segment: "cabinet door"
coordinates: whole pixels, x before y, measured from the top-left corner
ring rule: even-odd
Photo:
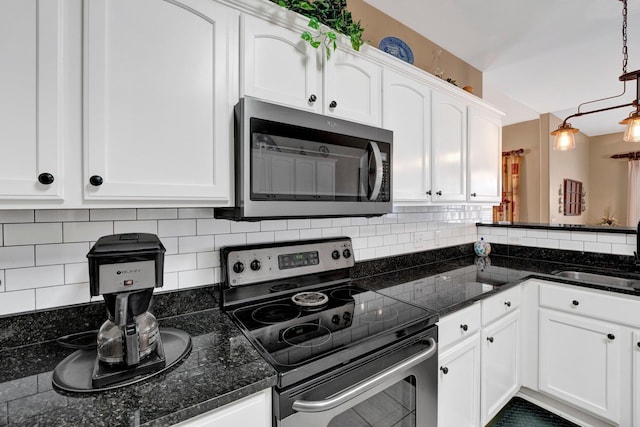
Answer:
[[[62,0],[39,1],[33,0],[3,0],[0,4],[0,149],[3,153],[0,157],[0,199],[18,199],[61,200],[63,195],[62,141],[63,119],[62,102],[64,65],[62,44],[63,28]]]
[[[324,84],[323,109],[325,114],[341,118],[379,126],[381,121],[381,67],[348,51],[346,48],[334,51],[329,60],[325,56],[324,75]]]
[[[539,310],[539,384],[540,390],[615,423],[620,421],[620,347],[621,341],[620,326],[584,317],[543,309]]]
[[[480,353],[479,334],[477,333],[472,336],[439,356],[438,407],[438,427],[475,427],[480,426]]]
[[[382,126],[394,132],[393,153],[393,201],[428,201],[432,198],[426,193],[431,190],[430,167],[431,143],[431,91],[426,85],[390,70],[384,70],[383,81],[383,119]]]
[[[174,427],[237,427],[241,426],[262,427],[271,427],[271,389],[267,389],[230,404],[175,425]]]
[[[468,174],[469,202],[492,202],[499,203],[501,198],[501,154],[502,146],[501,137],[502,133],[500,118],[494,114],[475,108],[469,108],[468,115],[468,142],[469,146],[468,167]]]
[[[84,2],[85,21],[85,52],[84,75],[85,98],[84,173],[86,199],[189,200],[227,201],[230,196],[230,151],[233,117],[231,100],[233,96],[230,81],[236,63],[233,30],[239,15],[230,9],[206,0],[159,1],[153,0],[88,0]],[[93,176],[100,177],[104,183],[100,184]]]
[[[519,370],[519,309],[503,317],[483,330],[481,339],[482,353],[482,368],[481,372],[482,382],[481,391],[482,425],[486,425],[515,394],[518,390],[520,385]]]
[[[632,349],[633,353],[632,370],[633,374],[632,393],[633,427],[640,427],[640,331],[633,332],[633,347]]]
[[[321,64],[317,51],[301,38],[299,33],[244,14],[241,21],[241,94],[320,113],[322,112],[322,93]]]
[[[467,108],[464,102],[452,96],[434,91],[432,97],[432,180],[433,201],[441,202],[450,201],[466,201],[466,168],[467,134]]]

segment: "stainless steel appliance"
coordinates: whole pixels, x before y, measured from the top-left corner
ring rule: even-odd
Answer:
[[[108,316],[97,334],[96,348],[79,350],[62,361],[54,370],[53,383],[60,388],[70,391],[93,391],[126,385],[159,372],[171,366],[188,354],[192,345],[189,335],[177,329],[160,330],[157,320],[149,311],[154,288],[163,286],[164,247],[156,235],[144,233],[130,233],[104,236],[99,239],[87,254],[89,265],[90,291],[92,296],[103,295]]]
[[[379,426],[410,425],[422,427],[435,427],[437,422],[437,313],[353,285],[348,277],[354,262],[350,238],[332,238],[319,240],[227,247],[221,250],[225,281],[221,289],[221,305],[256,348],[278,373],[277,385],[273,392],[274,426],[341,427],[375,425]]]
[[[273,217],[286,218],[307,217],[370,216],[381,215],[392,211],[391,176],[393,133],[390,131],[269,103],[246,96],[235,106],[235,208],[215,208],[216,217],[237,220],[256,220]]]

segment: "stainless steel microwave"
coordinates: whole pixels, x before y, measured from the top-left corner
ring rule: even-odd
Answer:
[[[392,211],[392,145],[393,135],[391,131],[266,102],[245,96],[235,107],[235,207],[215,209],[215,217],[247,221],[280,218],[366,216],[378,216]]]

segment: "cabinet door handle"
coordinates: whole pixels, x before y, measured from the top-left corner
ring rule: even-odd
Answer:
[[[468,329],[468,325],[466,324],[461,324],[460,327],[463,331],[467,331]]]
[[[573,300],[572,303],[574,306],[578,306],[579,305],[579,301],[577,300]]]
[[[615,339],[615,335],[610,333],[607,336],[607,337],[609,340],[613,340]]]
[[[48,185],[52,184],[54,181],[54,177],[52,174],[48,173],[44,172],[46,173],[42,173],[38,176],[38,180],[41,184]]]
[[[477,193],[473,192],[475,193],[471,193],[470,196],[473,197],[477,197]]]
[[[446,375],[448,372],[449,371],[447,367],[440,367],[440,369],[443,373],[444,374]]]
[[[494,338],[492,337],[487,337],[487,341],[491,343],[495,342],[494,341]]]
[[[309,103],[313,104],[317,99],[316,95],[315,94],[311,94],[308,100]]]
[[[442,191],[438,191],[437,190],[436,195],[441,196],[442,195]]]
[[[332,109],[337,107],[337,102],[334,100],[332,100],[329,105],[329,108],[333,108]]]
[[[511,307],[511,303],[510,301],[506,301],[504,304],[507,306],[505,307]]]
[[[89,178],[89,180],[90,184],[94,186],[99,186],[103,184],[103,179],[102,177],[97,175],[94,175]]]
[[[637,345],[640,349],[640,340],[638,343],[637,341]]]
[[[431,190],[427,190],[429,191],[426,191],[426,195],[431,196],[432,195],[432,191]]]

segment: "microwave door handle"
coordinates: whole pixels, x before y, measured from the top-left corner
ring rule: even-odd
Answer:
[[[383,169],[381,152],[377,143],[373,141],[369,141],[369,146],[373,155],[369,157],[369,177],[372,171],[371,164],[372,159],[375,160],[375,180],[373,186],[369,185],[372,190],[369,196],[369,200],[374,201],[376,200],[379,194],[381,187],[383,176]]]
[[[390,378],[419,364],[435,355],[437,351],[437,343],[433,338],[429,338],[430,349],[425,352],[418,354],[395,365],[376,376],[371,378],[352,387],[339,394],[325,400],[315,401],[295,400],[292,405],[292,409],[298,412],[321,412],[330,410],[337,407],[386,381]]]

